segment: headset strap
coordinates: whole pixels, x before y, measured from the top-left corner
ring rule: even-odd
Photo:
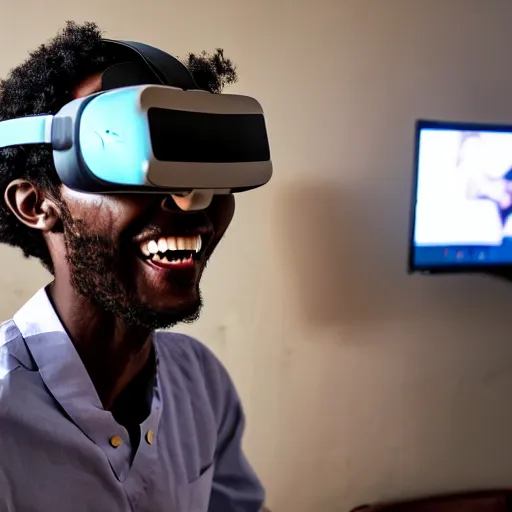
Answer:
[[[107,43],[120,45],[130,49],[138,54],[159,78],[163,85],[167,85],[180,88],[186,90],[197,89],[198,87],[186,66],[176,58],[161,50],[143,43],[128,41],[105,40]]]
[[[39,115],[21,118],[11,119],[0,122],[0,148],[29,144],[47,144],[52,142],[52,126],[54,117],[51,115]]]

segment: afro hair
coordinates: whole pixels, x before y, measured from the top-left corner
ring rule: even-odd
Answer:
[[[116,57],[108,52],[101,32],[96,24],[89,22],[81,25],[68,21],[63,29],[51,40],[30,53],[26,61],[9,72],[8,77],[0,81],[0,121],[32,115],[45,114],[54,114],[72,99],[74,89],[86,78],[105,69],[116,61]],[[0,149],[0,193],[3,197],[9,183],[17,179],[26,179],[58,200],[60,180],[54,167],[51,150],[45,145],[27,145]],[[41,232],[26,226],[18,220],[4,201],[0,201],[0,242],[20,248],[25,256],[38,258],[47,270],[53,273],[53,266],[49,252]],[[223,49],[217,49],[212,55],[205,52],[190,54],[182,61],[190,71],[199,88],[215,93],[221,93],[224,87],[237,81],[236,66],[224,57]]]

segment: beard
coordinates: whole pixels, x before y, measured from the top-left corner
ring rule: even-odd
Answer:
[[[122,245],[108,235],[108,231],[104,233],[91,230],[83,220],[73,219],[69,212],[64,211],[62,217],[63,234],[67,253],[66,257],[70,266],[71,284],[76,292],[98,307],[120,319],[128,326],[139,327],[151,330],[169,328],[179,323],[191,323],[199,318],[202,305],[200,289],[195,292],[196,299],[170,311],[156,311],[138,299],[133,273],[122,254],[133,254],[133,249],[129,247],[122,251]]]

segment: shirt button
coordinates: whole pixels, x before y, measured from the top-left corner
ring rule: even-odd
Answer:
[[[152,445],[154,440],[154,433],[152,430],[148,430],[146,434],[146,440],[148,444]]]
[[[119,447],[122,443],[123,442],[120,436],[116,435],[115,435],[110,438],[110,442],[111,446],[115,448]]]

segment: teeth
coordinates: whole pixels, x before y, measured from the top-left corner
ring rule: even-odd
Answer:
[[[150,240],[152,241],[148,242],[147,248],[150,254],[154,254],[158,253],[158,244],[154,240]]]
[[[165,238],[160,238],[158,241],[158,248],[159,252],[163,253],[167,252],[168,248],[167,239]]]
[[[192,237],[163,237],[156,240],[152,240],[148,242],[145,242],[140,245],[140,249],[145,256],[150,256],[157,261],[163,261],[166,260],[157,254],[159,253],[164,254],[168,251],[185,250],[192,251],[198,253],[201,249],[203,243],[200,235]],[[178,262],[181,260],[176,260],[174,261]],[[187,259],[182,260],[187,262]]]
[[[174,237],[168,237],[167,240],[167,244],[168,250],[174,251],[177,250],[176,238]]]

